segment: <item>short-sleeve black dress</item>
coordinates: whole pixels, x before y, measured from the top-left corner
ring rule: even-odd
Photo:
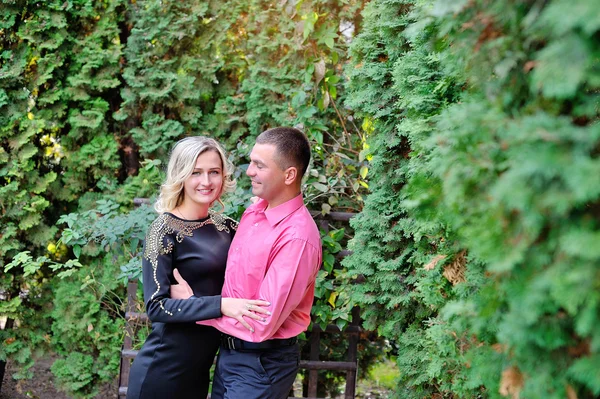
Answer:
[[[219,346],[220,332],[211,327],[198,325],[195,321],[220,317],[220,303],[228,250],[238,224],[231,219],[219,214],[210,212],[207,218],[191,221],[183,220],[170,213],[161,214],[152,224],[146,237],[142,266],[146,311],[152,323],[152,330],[133,363],[130,373],[127,394],[128,399],[152,399],[185,398],[203,399],[207,397],[209,382],[209,371]],[[173,271],[176,267],[195,293],[190,299],[178,300],[170,298],[170,284],[175,283]]]

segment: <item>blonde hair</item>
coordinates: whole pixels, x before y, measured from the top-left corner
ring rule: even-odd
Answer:
[[[233,177],[234,169],[233,165],[226,156],[224,150],[218,142],[211,138],[203,136],[185,137],[176,143],[170,155],[165,182],[161,185],[160,192],[154,207],[157,212],[161,213],[166,212],[170,212],[182,203],[184,199],[184,183],[187,178],[190,177],[195,167],[198,156],[207,151],[214,151],[219,155],[222,164],[223,182],[221,190],[217,197],[217,201],[223,206],[221,197],[224,192],[234,192],[237,183]]]

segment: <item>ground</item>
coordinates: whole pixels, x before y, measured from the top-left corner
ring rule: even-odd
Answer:
[[[9,362],[5,373],[0,394],[0,399],[67,399],[68,397],[61,393],[57,392],[52,383],[52,376],[50,369],[53,359],[41,359],[34,365],[36,378],[29,380],[14,381],[11,377],[14,371],[11,367],[11,363]]]
[[[53,383],[53,377],[50,368],[55,359],[49,358],[39,360],[35,363],[34,368],[35,378],[28,380],[22,380],[16,381],[11,378],[13,371],[9,362],[5,373],[0,394],[0,399],[71,399],[70,397],[56,389]],[[101,392],[96,399],[116,398],[117,387],[117,382],[102,387]]]
[[[30,380],[26,380],[14,381],[11,377],[13,371],[9,362],[8,364],[0,393],[0,399],[71,399],[70,397],[56,389],[53,383],[53,376],[50,367],[55,358],[39,359],[34,366],[34,372],[36,377]],[[392,392],[389,383],[372,377],[370,380],[362,380],[358,382],[356,399],[382,399],[389,398]],[[95,399],[116,398],[117,386],[116,380],[113,384],[108,384],[101,389],[101,393]],[[393,370],[395,365],[392,363],[381,364],[381,369],[389,370]],[[385,374],[374,369],[376,375],[383,375]]]

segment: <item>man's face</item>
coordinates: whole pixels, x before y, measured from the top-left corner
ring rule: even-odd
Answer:
[[[255,144],[250,155],[251,161],[246,173],[250,177],[252,184],[252,193],[268,202],[270,207],[274,207],[280,204],[279,198],[283,197],[282,194],[286,187],[285,180],[285,171],[281,169],[275,160],[276,152],[276,146],[269,144]]]

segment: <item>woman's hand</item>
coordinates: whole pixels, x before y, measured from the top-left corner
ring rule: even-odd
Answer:
[[[265,308],[271,304],[263,300],[254,300],[235,298],[221,298],[221,313],[226,316],[236,319],[246,328],[252,332],[255,330],[244,320],[244,316],[261,321],[266,321],[265,316],[269,316],[272,314]],[[187,299],[194,295],[193,291],[187,282],[182,277],[177,269],[173,269],[173,273],[174,277],[178,284],[172,284],[170,287],[170,296],[174,299]]]
[[[265,316],[269,316],[272,314],[265,308],[271,304],[263,300],[252,300],[237,298],[221,298],[221,313],[226,316],[231,317],[237,320],[246,328],[252,332],[255,330],[244,320],[244,316],[260,321],[266,321]]]

